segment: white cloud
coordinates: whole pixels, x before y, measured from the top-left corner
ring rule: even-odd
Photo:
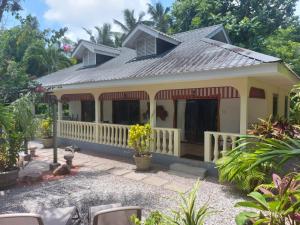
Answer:
[[[142,11],[146,12],[147,8],[146,4],[151,0],[62,0],[45,0],[46,5],[48,6],[48,10],[44,13],[44,17],[47,21],[51,22],[55,22],[68,27],[69,29],[67,36],[75,40],[82,38],[87,38],[85,31],[83,31],[82,27],[92,29],[96,25],[100,26],[104,23],[111,23],[113,27],[113,30],[118,30],[118,27],[113,24],[113,19],[116,19],[122,21],[123,17],[122,12],[125,8],[134,9],[136,16]]]
[[[295,14],[298,16],[300,16],[300,1],[298,1],[296,5],[296,9]]]

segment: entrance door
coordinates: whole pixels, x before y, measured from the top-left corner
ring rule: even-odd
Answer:
[[[218,121],[218,99],[198,99],[194,100],[186,100],[185,121],[185,139],[190,143],[204,144],[204,131],[217,131],[218,125],[217,127]]]
[[[93,101],[81,101],[81,121],[90,122],[94,122],[95,120],[95,102]]]
[[[140,123],[140,104],[139,100],[121,100],[119,101],[113,101],[113,123],[118,124],[131,125],[135,124]]]

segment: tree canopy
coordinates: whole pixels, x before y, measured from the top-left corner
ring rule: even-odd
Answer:
[[[63,37],[67,29],[63,28],[59,30],[40,30],[38,22],[36,18],[30,15],[25,18],[17,17],[20,22],[20,25],[7,29],[0,30],[0,102],[7,103],[14,101],[22,93],[26,93],[34,84],[33,78],[42,76],[48,73],[70,66],[72,62],[62,48],[64,40]]]

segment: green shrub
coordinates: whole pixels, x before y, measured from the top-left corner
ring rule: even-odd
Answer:
[[[272,225],[293,225],[300,224],[300,174],[290,174],[281,179],[277,174],[273,174],[273,183],[266,185],[261,185],[256,188],[256,191],[252,192],[248,195],[253,201],[246,201],[237,203],[235,207],[245,207],[256,210],[254,211],[244,211],[237,215],[236,220],[237,225],[253,225],[251,224],[260,225],[260,224],[265,225],[269,224]]]
[[[136,156],[149,155],[150,153],[151,136],[152,132],[152,128],[151,128],[150,124],[141,125],[137,124],[132,126],[131,125],[129,132],[129,138],[128,143],[129,147],[133,148],[135,151]]]
[[[228,182],[236,185],[240,189],[247,192],[253,191],[255,187],[260,184],[268,181],[268,175],[274,172],[276,173],[280,172],[287,161],[295,158],[300,157],[300,140],[287,137],[285,140],[252,136],[246,136],[237,141],[237,147],[218,160],[216,163],[219,171],[219,178],[221,182]]]
[[[16,131],[15,126],[15,122],[13,118],[13,115],[9,107],[6,107],[0,104],[0,172],[8,171],[12,169],[15,169],[17,163],[18,155],[21,150],[21,146],[23,142],[23,138],[22,133]]]

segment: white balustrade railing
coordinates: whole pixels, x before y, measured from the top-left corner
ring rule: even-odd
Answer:
[[[241,135],[242,134],[230,133],[218,132],[214,132],[206,131],[204,136],[204,161],[209,162],[214,162],[225,154],[232,149],[236,147],[236,142]]]
[[[64,138],[90,142],[101,144],[108,145],[125,148],[128,147],[128,133],[130,126],[125,125],[102,123],[96,123],[86,122],[70,121],[58,120],[58,136]],[[153,128],[152,140],[153,139],[151,148],[153,152],[162,154],[166,154],[176,156],[180,156],[180,129],[166,128]]]
[[[158,153],[171,155],[176,156],[180,156],[180,129],[168,128],[153,128],[153,132],[152,136],[153,142],[152,151]]]

